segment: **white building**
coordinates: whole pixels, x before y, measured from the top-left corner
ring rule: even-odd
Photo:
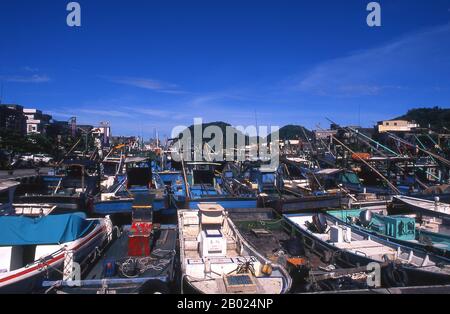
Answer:
[[[378,131],[379,133],[390,132],[409,132],[415,128],[419,128],[420,126],[416,123],[404,120],[385,120],[387,121],[382,121],[378,123]]]
[[[42,111],[35,109],[25,109],[24,107],[23,112],[27,120],[26,121],[26,128],[27,134],[44,134],[45,132],[45,128],[49,123],[51,119],[51,116],[42,113]]]
[[[110,143],[110,139],[112,135],[111,132],[111,126],[109,122],[100,122],[100,126],[94,129],[92,133],[100,135],[102,139],[102,143],[105,145],[109,145]]]

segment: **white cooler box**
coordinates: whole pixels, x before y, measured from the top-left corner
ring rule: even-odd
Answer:
[[[200,251],[201,257],[220,257],[226,256],[227,248],[227,242],[226,237],[224,237],[220,230],[214,229],[210,230],[206,230],[201,232],[199,236],[200,236]]]

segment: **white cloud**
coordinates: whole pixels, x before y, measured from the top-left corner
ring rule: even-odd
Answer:
[[[119,84],[133,86],[139,88],[160,92],[165,93],[178,94],[185,93],[184,91],[180,90],[178,86],[175,84],[168,83],[157,80],[147,78],[125,77],[103,77],[112,82]]]
[[[35,75],[27,76],[23,76],[19,75],[15,76],[0,76],[0,80],[1,79],[7,82],[20,83],[42,83],[49,82],[50,78],[46,75],[33,74]]]
[[[356,52],[347,56],[327,61],[319,64],[298,80],[293,89],[302,92],[325,96],[365,96],[376,95],[388,90],[396,90],[408,88],[409,85],[424,85],[441,73],[445,73],[449,69],[448,58],[450,54],[450,24],[444,25],[407,35],[390,43],[374,48]],[[444,77],[448,80],[450,79],[448,72]]]
[[[22,68],[24,69],[23,70],[27,72],[34,72],[32,73],[36,72],[39,72],[39,69],[37,68],[26,66]]]

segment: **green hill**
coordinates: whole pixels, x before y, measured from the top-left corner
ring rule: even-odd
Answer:
[[[431,127],[431,129],[438,131],[442,130],[444,127],[450,130],[450,109],[447,109],[436,107],[432,108],[418,108],[409,110],[406,114],[395,119],[412,120],[417,123],[422,127],[426,128]]]
[[[279,140],[289,140],[298,139],[306,141],[305,135],[312,139],[313,135],[313,132],[300,125],[289,125],[282,127],[279,131]],[[202,133],[209,126],[216,125],[214,126],[219,126],[223,133],[224,139],[225,142],[226,128],[231,126],[230,124],[220,121],[208,123],[203,124]],[[192,138],[193,142],[194,130],[194,124],[189,127]],[[249,141],[249,136],[245,136],[247,145]],[[237,134],[242,135],[242,132],[235,129]],[[268,136],[268,141],[270,141],[271,135]],[[210,141],[207,138],[206,141]]]
[[[313,134],[313,132],[300,125],[289,125],[282,127],[280,130],[280,139],[286,140],[295,139],[308,140],[305,138],[305,134],[308,138],[312,138]]]
[[[305,134],[310,140],[313,136],[313,132],[300,125],[287,125],[279,129],[279,139],[282,140],[294,140],[299,139],[305,141],[307,141],[306,137],[305,139]]]
[[[225,145],[226,141],[226,137],[227,127],[231,127],[234,132],[240,136],[244,136],[242,132],[236,129],[229,124],[221,121],[216,121],[218,122],[204,123],[202,126],[202,134],[204,133],[205,129],[209,127],[210,126],[217,126],[221,129],[223,136],[223,142]],[[191,135],[191,139],[193,145],[194,142],[194,125],[191,125],[189,128]],[[249,142],[249,136],[245,135],[245,144],[247,145]],[[203,142],[208,142],[211,140],[208,138],[204,139],[203,138]],[[180,138],[181,134],[177,137]],[[235,138],[235,142],[236,144],[236,140]]]

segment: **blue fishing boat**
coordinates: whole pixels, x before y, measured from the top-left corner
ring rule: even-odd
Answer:
[[[100,194],[95,200],[93,206],[93,210],[96,215],[131,214],[132,208],[133,200],[137,194],[149,194],[153,195],[153,209],[155,213],[171,214],[165,211],[169,208],[167,194],[164,185],[159,176],[153,174],[151,161],[145,157],[130,157],[125,160],[126,168],[126,175],[118,177],[116,183],[111,186],[108,190]]]
[[[226,209],[231,208],[257,208],[257,198],[255,194],[243,195],[234,195],[227,191],[223,184],[223,178],[220,172],[216,171],[216,168],[223,165],[218,163],[206,162],[192,162],[187,164],[188,170],[186,175],[185,188],[186,199],[183,208],[197,209],[199,204],[204,203],[217,203]]]
[[[55,205],[58,213],[78,212],[82,211],[88,213],[92,212],[92,198],[96,196],[100,191],[100,176],[99,163],[90,160],[82,159],[66,159],[59,166],[54,169],[52,174],[41,176],[41,183],[39,187],[39,192],[22,195],[17,198],[17,202],[27,204],[36,203]]]

